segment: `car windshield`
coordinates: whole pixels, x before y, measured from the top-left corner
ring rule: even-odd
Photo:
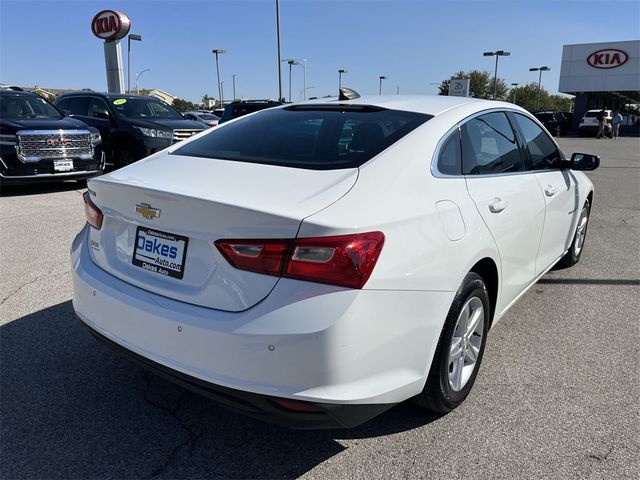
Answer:
[[[127,118],[162,119],[183,119],[183,117],[174,109],[167,104],[157,100],[142,98],[111,98],[110,101],[113,108],[119,116]]]
[[[323,105],[307,105],[265,110],[224,126],[177,149],[172,154],[320,170],[358,167],[431,118],[430,115],[365,106]]]
[[[54,118],[58,119],[64,116],[45,100],[39,97],[22,95],[0,95],[0,118]]]

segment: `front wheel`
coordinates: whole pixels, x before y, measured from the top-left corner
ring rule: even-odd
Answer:
[[[480,366],[484,351],[490,318],[490,305],[488,293],[482,277],[471,271],[465,277],[455,296],[440,337],[426,384],[423,390],[415,399],[416,403],[430,410],[442,413],[451,411],[464,401],[471,389]]]
[[[580,259],[584,246],[590,214],[590,205],[588,199],[584,205],[580,215],[572,243],[569,249],[563,258],[557,263],[556,267],[557,269],[568,268],[576,264]]]

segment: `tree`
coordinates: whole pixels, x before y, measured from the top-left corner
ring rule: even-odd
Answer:
[[[547,110],[570,111],[572,99],[561,95],[550,95],[543,86],[540,89],[540,100],[538,105],[538,82],[531,82],[529,84],[510,90],[507,100],[512,102],[515,91],[516,104],[530,111],[539,110]]]
[[[493,99],[493,86],[494,82],[493,75],[486,71],[473,70],[468,72],[460,71],[451,76],[450,78],[442,81],[439,87],[439,95],[448,95],[449,86],[450,80],[457,79],[470,78],[470,83],[469,96],[474,98],[485,99]],[[506,83],[503,79],[498,78],[496,85],[496,99],[503,100],[507,98],[508,90]]]
[[[178,110],[181,111],[195,110],[196,109],[196,105],[189,101],[183,99],[177,98],[172,101],[172,106]]]

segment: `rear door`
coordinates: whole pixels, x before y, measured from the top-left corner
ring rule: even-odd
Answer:
[[[545,270],[566,251],[572,241],[573,221],[577,210],[576,183],[569,170],[561,170],[561,163],[562,154],[553,141],[534,121],[522,114],[512,113],[510,117],[521,132],[525,147],[527,169],[533,172],[543,192],[546,208],[545,222],[536,263],[536,273],[540,274]]]
[[[496,111],[477,116],[465,122],[461,127],[463,169],[468,191],[497,245],[501,261],[501,282],[502,288],[497,310],[500,314],[536,277],[536,258],[544,225],[545,201],[535,175],[527,172],[516,137],[505,112]]]

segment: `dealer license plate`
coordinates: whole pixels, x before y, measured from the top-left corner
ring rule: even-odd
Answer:
[[[54,171],[59,172],[61,172],[72,171],[74,167],[73,162],[73,160],[57,160],[53,162],[54,167]]]
[[[188,241],[187,237],[182,236],[150,229],[143,227],[137,227],[132,263],[137,266],[149,271],[179,279],[183,279],[184,267]]]

